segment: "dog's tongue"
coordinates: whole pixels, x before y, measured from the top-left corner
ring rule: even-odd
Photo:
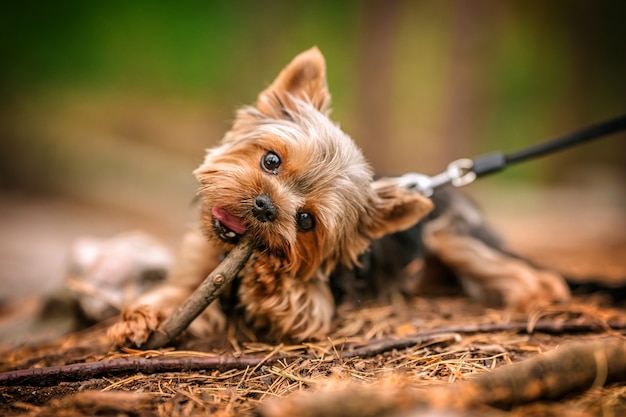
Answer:
[[[220,207],[214,206],[212,209],[212,215],[218,220],[225,226],[229,229],[238,234],[244,234],[245,230],[245,226],[240,218],[234,216],[227,211]]]

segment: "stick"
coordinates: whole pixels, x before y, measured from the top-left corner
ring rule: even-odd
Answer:
[[[0,373],[0,385],[42,385],[57,384],[61,381],[73,381],[89,379],[104,375],[123,374],[134,372],[150,373],[201,370],[212,370],[243,369],[257,365],[265,358],[256,356],[228,357],[172,357],[161,356],[150,358],[130,358],[105,360],[68,365],[16,370]],[[355,357],[369,357],[396,349],[402,349],[422,343],[451,343],[455,341],[454,333],[462,333],[491,332],[517,330],[521,332],[527,331],[527,323],[520,322],[516,324],[510,323],[495,324],[446,326],[426,330],[410,337],[375,339],[362,346],[350,344],[336,346],[342,353],[335,359],[347,359]],[[603,331],[607,329],[618,330],[626,329],[626,323],[614,323],[603,326],[586,323],[556,324],[546,320],[537,322],[534,331],[546,331],[551,333],[586,332]],[[276,355],[265,362],[269,364],[281,359],[315,359],[315,356],[305,355]]]
[[[80,381],[107,375],[117,375],[131,373],[143,373],[148,374],[153,373],[201,370],[216,370],[225,371],[231,369],[242,369],[255,366],[265,358],[259,356],[239,357],[228,357],[224,356],[212,357],[174,357],[160,356],[151,358],[135,357],[105,360],[50,367],[24,369],[0,373],[0,386],[19,385],[41,386],[56,385],[62,381]],[[278,357],[265,361],[271,363],[278,361]]]
[[[485,373],[459,384],[459,388],[468,392],[473,400],[497,407],[509,407],[513,405],[544,399],[556,400],[571,392],[586,390],[592,387],[603,387],[606,382],[626,381],[626,341],[620,338],[571,343],[521,362],[500,368],[490,373]]]
[[[445,333],[461,333],[465,334],[484,333],[492,333],[506,331],[514,331],[531,334],[535,333],[558,334],[583,333],[600,333],[609,330],[622,330],[626,329],[626,321],[617,320],[613,321],[593,321],[581,322],[573,320],[568,320],[558,321],[547,319],[536,321],[529,329],[529,323],[526,321],[516,321],[499,323],[457,324],[422,330],[419,335],[427,335]]]
[[[23,369],[0,373],[0,385],[28,385],[39,386],[54,385],[62,381],[76,381],[94,378],[106,375],[115,375],[140,372],[146,374],[154,373],[202,370],[216,370],[225,371],[231,369],[243,369],[261,364],[271,365],[282,359],[318,359],[316,355],[275,355],[269,358],[265,356],[253,356],[231,357],[227,356],[205,357],[191,356],[187,357],[171,356],[158,356],[150,358],[140,357],[134,357],[104,360],[59,366]],[[396,348],[402,348],[421,343],[434,343],[449,344],[455,342],[455,337],[447,333],[428,336],[397,339],[383,339],[353,350],[347,350],[338,355],[337,359],[348,359],[356,356],[365,357],[372,356]]]
[[[167,345],[187,328],[190,324],[232,281],[243,267],[252,253],[252,244],[245,236],[239,243],[200,285],[183,304],[154,331],[148,341],[140,347],[147,350],[158,349]]]
[[[311,417],[319,416],[338,417],[357,415],[363,417],[373,417],[407,415],[502,415],[485,406],[507,408],[514,405],[544,399],[557,399],[569,393],[604,386],[606,382],[626,381],[626,344],[623,339],[614,338],[596,341],[571,343],[549,352],[512,365],[506,366],[451,385],[416,389],[406,385],[399,388],[389,386],[366,386],[359,384],[349,384],[339,389],[326,392],[308,393],[283,399],[277,399],[261,405],[258,414],[263,417],[286,417],[290,416]]]

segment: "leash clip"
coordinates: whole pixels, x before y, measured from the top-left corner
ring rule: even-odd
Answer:
[[[431,177],[423,174],[413,173],[408,173],[395,179],[398,186],[404,187],[409,189],[413,188],[426,197],[430,197],[433,193],[434,189],[447,184],[451,184],[455,187],[461,187],[471,183],[477,178],[476,174],[472,169],[474,164],[471,159],[464,158],[453,161],[449,164],[446,171]]]
[[[461,187],[469,184],[475,181],[477,177],[476,173],[473,170],[474,164],[473,160],[467,158],[463,158],[452,162],[448,166],[446,173],[449,175],[451,184],[456,187]]]

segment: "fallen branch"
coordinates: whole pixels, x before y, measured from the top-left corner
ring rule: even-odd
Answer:
[[[61,381],[73,381],[84,380],[105,375],[117,375],[131,373],[142,373],[146,374],[168,372],[194,371],[203,370],[210,371],[214,370],[225,371],[231,369],[244,369],[248,367],[255,367],[261,364],[271,365],[282,359],[290,360],[303,359],[318,359],[313,355],[294,354],[289,355],[228,357],[224,356],[209,357],[201,356],[190,356],[186,357],[172,356],[165,355],[148,358],[142,357],[134,357],[96,361],[69,365],[24,369],[0,373],[0,385],[28,385],[43,386],[57,384]],[[454,335],[446,334],[436,334],[425,337],[417,337],[398,339],[383,339],[353,350],[343,350],[341,344],[335,347],[342,351],[337,355],[328,355],[327,358],[335,356],[335,359],[346,359],[358,356],[363,357],[373,356],[382,352],[414,345],[420,343],[453,343],[456,339]]]
[[[626,344],[623,338],[588,342],[569,343],[552,351],[515,364],[506,366],[451,385],[419,389],[403,386],[399,388],[376,385],[347,384],[343,388],[325,392],[307,393],[260,404],[259,415],[263,417],[286,417],[296,415],[302,417],[338,417],[350,415],[365,417],[379,417],[405,415],[500,415],[492,407],[507,408],[517,404],[546,399],[558,399],[569,393],[582,391],[590,388],[603,386],[608,382],[626,381]],[[467,413],[468,410],[480,411]]]
[[[200,285],[183,304],[154,331],[148,340],[141,348],[147,350],[158,349],[167,345],[187,328],[191,322],[209,306],[237,275],[249,258],[252,252],[252,244],[245,236],[239,243]]]
[[[0,373],[0,385],[23,385],[42,386],[55,385],[62,381],[80,381],[107,375],[111,376],[132,373],[143,373],[147,374],[154,373],[205,370],[218,370],[223,371],[231,369],[244,369],[248,367],[253,367],[260,363],[265,358],[256,356],[246,357],[177,357],[160,356],[150,358],[136,357],[113,359],[59,366],[24,369]],[[280,358],[269,358],[266,362],[272,363]]]
[[[614,330],[622,330],[626,329],[626,321],[588,321],[584,322],[576,320],[558,320],[543,319],[533,323],[531,327],[527,321],[516,321],[500,323],[464,324],[456,324],[448,326],[443,326],[431,329],[423,330],[419,335],[427,335],[439,333],[461,333],[465,334],[482,333],[491,333],[505,331],[516,331],[522,333],[533,333],[537,332],[551,334],[588,333],[593,333]]]
[[[556,400],[571,392],[583,391],[592,387],[602,387],[608,382],[626,381],[626,341],[621,338],[571,343],[554,350],[518,363],[502,367],[491,373],[485,373],[459,384],[462,393],[477,402],[499,407],[508,407],[541,399]]]
[[[269,358],[256,356],[229,357],[225,356],[215,357],[170,357],[166,355],[149,358],[137,357],[105,360],[60,366],[16,370],[0,373],[0,385],[34,385],[41,386],[57,384],[61,381],[78,381],[108,375],[116,375],[132,373],[140,373],[178,372],[182,371],[243,369],[256,366],[261,363],[272,364],[282,359],[290,360],[301,359],[317,359],[314,355],[292,354],[290,355],[276,355]],[[343,360],[356,357],[370,357],[396,349],[402,349],[421,344],[431,343],[448,344],[455,342],[459,334],[485,333],[503,331],[512,331],[527,332],[527,322],[517,322],[515,323],[491,323],[480,325],[469,325],[447,326],[426,330],[410,337],[396,338],[373,339],[362,345],[352,343],[335,345],[335,349],[338,353],[334,358]],[[539,320],[534,327],[534,331],[554,333],[581,332],[593,332],[626,329],[626,323],[556,323],[546,320]]]
[[[339,353],[334,358],[343,360],[358,357],[364,358],[373,356],[394,350],[404,349],[418,345],[422,345],[426,344],[433,345],[449,345],[460,340],[460,336],[458,333],[448,332],[443,331],[430,334],[420,333],[414,336],[399,338],[389,338],[373,339],[362,345],[352,343],[335,346],[335,349],[340,349]]]

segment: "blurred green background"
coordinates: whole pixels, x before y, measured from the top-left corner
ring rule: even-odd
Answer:
[[[97,197],[100,191],[133,195],[132,175],[153,181],[162,189],[178,185],[170,176],[186,175],[202,158],[203,149],[221,138],[236,106],[253,102],[257,94],[296,53],[318,44],[327,59],[329,83],[334,102],[333,118],[357,141],[378,171],[393,174],[409,171],[438,172],[453,158],[473,156],[493,150],[514,150],[619,114],[626,110],[626,1],[559,0],[550,2],[483,0],[451,1],[195,1],[183,2],[127,1],[87,2],[62,0],[53,2],[4,2],[0,14],[1,76],[0,185],[5,189]],[[496,180],[558,181],[579,165],[597,165],[624,173],[626,151],[622,135],[516,169]],[[174,160],[190,166],[186,172],[172,173]]]
[[[104,237],[132,228],[143,228],[175,244],[193,215],[190,203],[197,187],[191,172],[202,160],[205,148],[215,145],[228,129],[236,107],[250,102],[296,54],[317,44],[326,56],[334,119],[354,138],[379,173],[396,174],[413,171],[436,174],[455,158],[470,157],[497,150],[512,151],[626,112],[626,2],[605,0],[558,0],[306,1],[283,0],[249,1],[42,1],[2,1],[0,8],[0,225],[0,303],[55,288],[66,272],[66,250],[77,235],[88,234]],[[579,250],[593,242],[623,242],[625,226],[626,135],[621,134],[513,168],[466,188],[526,253],[541,252],[550,238],[556,248],[569,244]]]

